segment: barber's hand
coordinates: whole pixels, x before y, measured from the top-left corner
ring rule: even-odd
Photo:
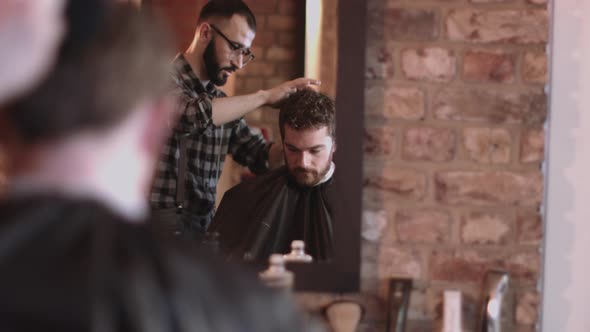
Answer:
[[[274,106],[282,100],[286,98],[291,94],[301,89],[309,89],[316,86],[320,85],[322,83],[318,80],[305,78],[299,78],[294,80],[285,82],[275,87],[265,91],[267,95],[266,105]]]

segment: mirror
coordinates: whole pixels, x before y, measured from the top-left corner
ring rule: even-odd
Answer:
[[[359,280],[360,244],[361,164],[361,136],[364,87],[364,28],[364,4],[349,0],[323,0],[322,24],[315,26],[316,35],[319,28],[324,33],[316,42],[318,47],[314,53],[320,55],[320,60],[315,62],[315,71],[323,82],[321,91],[332,97],[336,96],[336,107],[338,134],[337,140],[339,148],[333,157],[337,167],[334,177],[335,206],[333,234],[334,252],[332,259],[307,265],[295,265],[291,267],[297,274],[296,288],[303,290],[337,291],[341,292],[358,290]],[[246,1],[257,17],[257,35],[251,48],[257,59],[241,70],[222,89],[231,96],[257,91],[303,75],[304,70],[311,74],[313,60],[304,61],[305,25],[306,20],[311,22],[313,17],[306,18],[306,1]],[[172,27],[178,39],[178,51],[183,51],[193,37],[195,17],[205,1],[200,1],[189,9],[187,5],[176,9],[156,1],[142,1],[142,7],[173,19]],[[247,115],[246,120],[250,126],[258,127],[271,140],[279,140],[278,111],[265,109]],[[223,190],[233,186],[246,176],[243,170],[227,161],[218,189]],[[314,28],[310,28],[307,41],[312,40]],[[309,1],[309,5],[316,6],[320,1]],[[337,23],[355,21],[355,25]],[[254,262],[255,266],[267,262]],[[317,15],[312,6],[310,12]],[[303,68],[303,63],[307,61],[307,68]],[[218,191],[218,200],[222,195]]]
[[[246,167],[237,166],[228,155],[217,193],[218,207],[214,222],[210,227],[210,232],[218,232],[221,251],[232,260],[249,260],[266,261],[271,253],[288,254],[292,240],[304,240],[306,253],[312,256],[314,262],[331,260],[333,251],[333,225],[331,212],[333,208],[332,181],[332,151],[337,147],[329,129],[285,130],[283,138],[278,123],[278,110],[267,108],[250,113],[246,117],[249,126],[261,130],[269,140],[283,145],[283,153],[286,166],[279,176],[274,176],[274,171],[253,181],[253,176]],[[234,95],[238,95],[256,92],[259,88],[271,88],[277,83],[304,76],[322,80],[320,91],[333,99],[335,92],[337,30],[335,1],[319,1],[291,1],[277,2],[274,6],[268,1],[263,9],[255,3],[250,4],[257,17],[257,36],[252,45],[253,52],[257,54],[256,62],[236,72]],[[300,109],[312,110],[316,107],[324,112],[333,107],[332,103],[321,97],[309,95],[289,102],[293,105],[302,104],[302,98],[307,98],[306,107],[295,106],[283,107],[290,110],[290,114],[298,114]],[[294,120],[293,124],[309,123],[311,114],[304,119]],[[325,118],[319,118],[316,113],[314,121],[331,122]],[[246,184],[238,185],[241,180],[248,180]],[[305,163],[299,158],[306,158]],[[329,128],[336,126],[330,123]]]

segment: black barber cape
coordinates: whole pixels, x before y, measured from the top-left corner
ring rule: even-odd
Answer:
[[[304,240],[306,251],[316,261],[326,261],[332,257],[333,249],[332,194],[332,178],[316,186],[303,188],[290,179],[288,170],[285,166],[278,169],[239,184],[226,192],[220,204],[209,232],[218,232],[221,251],[230,259],[265,260],[273,253],[289,253],[292,240]]]
[[[180,331],[242,332],[247,331],[307,331],[291,302],[265,289],[254,280],[254,275],[244,275],[217,260],[195,255],[188,248],[168,243],[161,239],[150,223],[133,224],[125,221],[107,207],[95,201],[71,199],[48,194],[41,196],[6,200],[0,203],[0,331],[108,331],[112,332],[155,331],[167,332]]]

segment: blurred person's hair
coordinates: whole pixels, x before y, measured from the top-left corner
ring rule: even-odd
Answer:
[[[328,127],[328,132],[333,139],[335,139],[336,124],[335,119],[335,103],[331,98],[319,92],[314,91],[310,89],[302,89],[292,94],[278,105],[280,110],[279,115],[279,123],[281,138],[284,139],[285,129],[285,124],[293,129],[299,131],[310,129],[320,129],[324,127]]]
[[[129,5],[119,4],[106,0],[91,0],[77,1],[68,1],[66,9],[66,23],[67,33],[60,47],[57,62],[45,80],[29,94],[7,105],[7,119],[18,135],[24,142],[29,143],[60,139],[82,131],[107,129],[128,116],[138,103],[145,99],[154,98],[165,92],[168,82],[171,55],[169,51],[167,34],[154,20],[150,20],[146,15]]]
[[[241,0],[210,0],[202,9],[199,18],[198,23],[202,23],[208,20],[209,18],[218,17],[229,19],[234,15],[239,15],[245,18],[250,29],[254,32],[256,32],[256,20],[255,16],[246,4]]]

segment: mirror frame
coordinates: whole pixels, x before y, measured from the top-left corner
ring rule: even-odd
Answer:
[[[300,291],[309,291],[338,293],[358,292],[360,285],[362,196],[362,166],[363,154],[362,149],[364,121],[365,67],[366,35],[366,19],[367,5],[365,1],[351,0],[338,0],[338,50],[336,104],[337,150],[333,158],[336,168],[334,183],[335,188],[334,207],[334,240],[335,248],[334,259],[329,262],[315,262],[311,264],[289,264],[288,269],[295,272],[295,290]]]

